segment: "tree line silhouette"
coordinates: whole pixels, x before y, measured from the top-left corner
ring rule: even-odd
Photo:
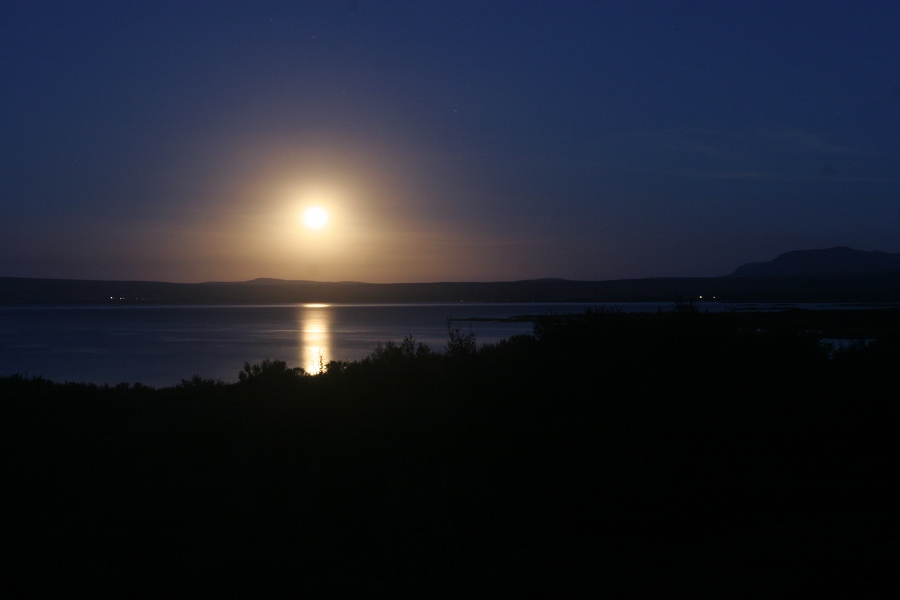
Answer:
[[[770,592],[802,594],[810,583],[797,574],[810,564],[828,567],[824,582],[847,594],[893,584],[900,540],[896,512],[900,331],[896,311],[807,312],[706,314],[683,302],[672,313],[628,314],[598,308],[578,315],[545,315],[535,319],[534,333],[478,348],[474,334],[449,326],[447,347],[435,351],[411,338],[379,345],[365,360],[331,362],[316,375],[274,359],[243,367],[235,384],[196,377],[169,388],[62,383],[18,375],[0,378],[0,424],[4,448],[4,530],[10,556],[24,573],[52,573],[31,580],[32,587],[129,591],[138,581],[161,590],[224,587],[233,592],[437,590],[446,595],[512,589],[572,594],[589,586],[621,593]],[[829,330],[858,332],[875,324],[877,337],[837,347],[820,341]]]

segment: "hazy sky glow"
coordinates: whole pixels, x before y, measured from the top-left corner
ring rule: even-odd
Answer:
[[[900,2],[803,1],[790,2],[646,1],[415,1],[363,0],[143,2],[34,0],[0,7],[0,276],[197,281],[276,278],[372,281],[503,280],[548,277],[581,279],[726,274],[742,263],[769,259],[787,250],[846,245],[865,250],[900,250]],[[329,226],[317,231],[303,227],[302,211],[313,203],[329,211]]]

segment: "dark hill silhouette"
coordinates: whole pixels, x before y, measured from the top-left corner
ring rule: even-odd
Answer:
[[[793,251],[782,254],[769,262],[749,263],[738,267],[732,275],[737,277],[829,275],[843,275],[873,273],[887,273],[900,271],[900,253],[887,253],[879,251],[866,252],[843,246],[831,248],[811,250]]]
[[[195,284],[136,281],[97,281],[0,277],[0,305],[141,304],[282,304],[316,302],[339,303],[492,302],[586,302],[600,304],[614,302],[667,302],[689,298],[732,302],[900,302],[900,269],[893,272],[820,275],[766,275],[695,278],[656,278],[602,281],[538,280],[495,282],[447,282],[382,284],[347,282],[271,281],[204,283]]]
[[[768,262],[743,264],[732,275],[722,277],[660,278],[584,281],[549,278],[513,281],[485,282],[369,283],[351,281],[325,282],[263,278],[239,282],[176,283],[137,281],[72,280],[0,277],[0,305],[77,304],[279,304],[315,302],[342,303],[491,302],[586,302],[598,304],[616,302],[669,302],[679,299],[699,299],[726,302],[900,302],[900,254],[860,251],[845,247],[787,252]]]

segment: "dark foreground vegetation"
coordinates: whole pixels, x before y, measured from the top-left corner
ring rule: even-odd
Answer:
[[[900,413],[900,321],[895,313],[878,312],[879,339],[836,351],[820,343],[809,313],[770,315],[699,314],[687,305],[672,313],[649,315],[592,311],[580,316],[540,318],[534,333],[476,350],[474,337],[453,329],[446,349],[432,351],[409,340],[380,347],[364,361],[331,364],[315,377],[276,361],[246,366],[235,385],[196,378],[173,388],[63,384],[16,376],[0,379],[6,575],[24,578],[32,589],[198,593],[220,588],[234,595],[268,595],[273,592],[374,593],[430,590],[431,595],[504,595],[519,590],[563,596],[583,596],[588,589],[663,597],[710,592],[793,598],[823,584],[845,597],[867,596],[895,586],[900,542],[896,494]]]

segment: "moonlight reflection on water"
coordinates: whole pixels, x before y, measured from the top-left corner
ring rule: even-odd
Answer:
[[[331,304],[222,306],[46,306],[0,307],[0,376],[18,373],[61,381],[102,383],[137,382],[157,387],[174,385],[195,375],[232,383],[245,362],[255,363],[267,358],[287,361],[289,367],[299,367],[314,374],[331,360],[358,360],[370,354],[380,342],[399,341],[408,335],[440,352],[447,340],[446,318],[500,318],[522,314],[539,314],[553,310],[580,312],[586,305],[498,304],[454,303],[450,304],[338,305]],[[479,344],[496,342],[504,338],[532,331],[529,323],[472,322]],[[459,323],[462,330],[469,330],[469,323]]]
[[[299,365],[309,373],[317,373],[323,370],[325,365],[334,357],[331,334],[331,318],[332,312],[327,304],[305,304],[297,313],[297,322],[299,357]]]
[[[487,303],[449,303],[445,304],[323,304],[219,306],[51,306],[0,307],[0,377],[17,373],[60,381],[103,383],[136,382],[157,387],[174,385],[195,375],[233,383],[245,362],[255,363],[267,358],[286,361],[289,367],[301,367],[312,374],[332,360],[358,360],[370,354],[379,343],[402,341],[407,335],[437,351],[442,351],[447,341],[446,319],[488,319],[453,322],[463,332],[474,331],[479,345],[533,331],[531,323],[491,321],[514,316],[581,312],[597,304]],[[605,308],[630,312],[653,312],[672,309],[673,303],[618,303]],[[701,310],[782,310],[788,305],[734,305],[710,303],[701,305]],[[842,308],[838,305],[795,305],[807,308]]]

